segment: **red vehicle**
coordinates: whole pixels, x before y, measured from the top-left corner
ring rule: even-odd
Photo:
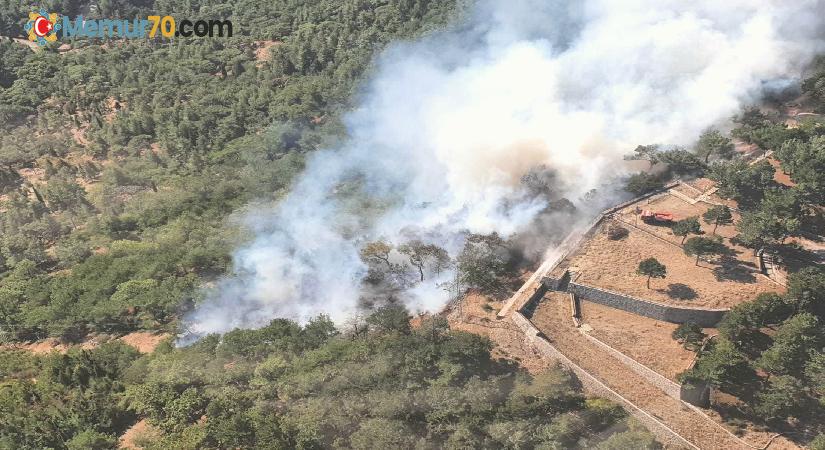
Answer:
[[[674,222],[674,217],[672,213],[668,212],[662,212],[647,210],[643,210],[641,213],[641,218],[645,223],[668,224]]]

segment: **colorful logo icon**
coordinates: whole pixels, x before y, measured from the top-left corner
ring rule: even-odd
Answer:
[[[44,45],[48,42],[53,42],[57,40],[57,31],[61,29],[61,24],[57,22],[60,16],[56,13],[48,13],[42,8],[37,12],[29,12],[29,19],[24,28],[27,33],[30,41],[35,41],[40,45]]]

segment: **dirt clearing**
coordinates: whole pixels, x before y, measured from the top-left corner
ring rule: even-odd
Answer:
[[[680,244],[683,238],[673,235],[669,226],[647,224],[641,220],[636,212],[636,208],[645,209],[661,212],[672,212],[676,221],[697,216],[701,227],[706,236],[713,235],[714,226],[705,223],[701,216],[713,205],[703,202],[692,204],[671,194],[665,194],[628,206],[620,211],[615,215],[621,220],[635,226],[673,243]],[[734,225],[720,225],[716,230],[715,234],[729,239],[737,234]],[[682,184],[680,192],[691,198],[698,197],[697,191],[691,191]],[[711,195],[708,199],[715,203],[725,203],[721,198]],[[732,211],[734,223],[740,219],[738,212]]]
[[[496,313],[502,306],[503,302],[492,300],[485,296],[475,292],[470,292],[454,307],[450,310],[447,316],[451,329],[463,331],[488,337],[493,343],[494,347],[492,353],[493,358],[505,359],[513,361],[532,373],[538,373],[550,367],[554,364],[538,355],[532,347],[525,343],[524,335],[512,321],[509,317],[502,319],[496,318]]]
[[[139,450],[142,448],[138,444],[143,438],[153,437],[157,438],[158,431],[149,424],[146,419],[142,419],[125,431],[119,440],[119,449],[126,449]]]
[[[172,336],[171,334],[165,333],[141,332],[133,332],[118,338],[123,342],[133,347],[142,353],[151,353],[163,341]]]
[[[586,242],[576,254],[569,258],[569,269],[577,274],[576,282],[601,288],[657,302],[681,306],[709,308],[729,308],[743,302],[752,300],[759,294],[765,292],[780,292],[783,288],[757,272],[751,250],[730,247],[731,254],[714,262],[700,261],[697,267],[694,257],[686,256],[680,246],[664,242],[638,230],[629,227],[629,236],[620,240],[612,240],[607,237],[603,224],[590,240]],[[646,277],[635,274],[639,262],[653,256],[667,267],[666,279],[655,279],[651,281],[651,289],[646,288]]]
[[[670,336],[678,325],[640,316],[594,303],[582,301],[583,322],[593,327],[589,334],[651,369],[670,379],[675,381],[678,374],[689,368],[695,356],[693,352],[685,349]]]
[[[39,355],[44,355],[53,352],[65,353],[73,348],[79,348],[88,350],[93,349],[104,343],[115,339],[120,340],[136,349],[142,353],[151,353],[162,342],[173,335],[166,333],[161,333],[143,331],[131,333],[115,338],[109,335],[94,335],[90,336],[80,344],[68,344],[62,343],[57,339],[51,338],[35,342],[8,344],[0,345],[0,349],[15,349],[22,350]]]

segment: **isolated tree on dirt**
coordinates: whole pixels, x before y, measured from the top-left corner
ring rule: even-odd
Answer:
[[[693,322],[686,322],[681,324],[672,332],[672,338],[682,344],[687,349],[694,350],[698,348],[706,336],[701,327],[697,324]]]
[[[623,227],[617,223],[611,223],[607,229],[607,235],[610,240],[619,240],[623,239],[629,235],[629,231],[627,228]]]
[[[424,273],[426,265],[432,265],[433,270],[437,273],[446,268],[450,261],[448,253],[443,249],[433,244],[425,244],[419,240],[413,240],[399,247],[399,252],[407,256],[411,264],[418,269],[420,276],[420,281],[424,282]]]
[[[733,223],[733,219],[731,211],[729,207],[725,205],[717,205],[710,208],[703,214],[703,218],[706,223],[714,225],[712,233],[715,235],[718,225],[727,225]]]
[[[707,164],[711,155],[714,155],[720,158],[729,159],[734,155],[734,146],[732,141],[716,129],[707,129],[700,137],[696,145],[696,151],[699,156],[704,158],[704,162]]]
[[[637,269],[637,274],[647,276],[647,288],[650,289],[650,278],[666,278],[666,266],[658,261],[656,258],[651,257],[640,262]]]
[[[696,264],[698,266],[699,259],[706,256],[723,254],[726,248],[719,240],[705,237],[693,237],[686,241],[683,248],[684,252],[687,256],[696,256],[695,266]]]
[[[672,231],[675,236],[680,236],[683,238],[681,243],[684,244],[686,237],[690,234],[701,234],[701,226],[698,220],[698,216],[694,216],[676,222],[672,227]]]

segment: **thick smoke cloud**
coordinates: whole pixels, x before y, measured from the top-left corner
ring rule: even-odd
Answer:
[[[446,32],[411,43],[396,44],[382,54],[355,110],[345,118],[351,138],[343,147],[315,152],[297,185],[272,213],[259,213],[248,221],[258,236],[234,255],[235,274],[222,281],[187,319],[187,329],[195,335],[263,325],[276,316],[302,321],[323,312],[340,321],[356,311],[366,270],[357,253],[363,243],[380,237],[399,244],[412,235],[439,244],[455,255],[462,244],[462,232],[510,234],[524,229],[545,206],[544,201],[528,195],[519,181],[530,169],[543,164],[553,170],[560,194],[573,200],[623,172],[622,155],[639,144],[658,143],[690,145],[705,128],[731,117],[743,103],[756,101],[765,82],[798,77],[805,63],[822,48],[821,31],[824,1],[724,1],[598,0],[566,1],[488,1],[475,5],[465,21]],[[444,272],[441,277],[416,286],[403,298],[413,310],[432,311],[442,307],[447,297],[437,284],[452,276]]]

